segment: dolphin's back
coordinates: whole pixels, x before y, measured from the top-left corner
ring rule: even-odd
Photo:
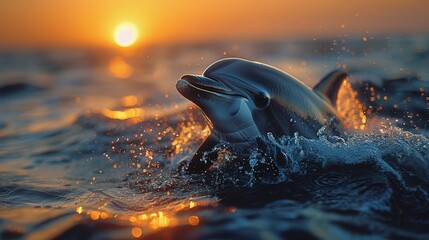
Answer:
[[[270,90],[271,94],[270,98],[271,100],[270,106],[266,109],[264,114],[270,115],[269,125],[272,127],[267,127],[266,117],[259,120],[257,115],[255,120],[260,122],[261,128],[267,128],[266,132],[271,132],[277,135],[291,135],[297,133],[308,138],[315,138],[322,127],[327,126],[326,131],[330,133],[339,134],[340,123],[336,118],[335,106],[323,96],[290,75],[276,68],[263,64],[257,64],[255,69],[258,73],[256,75],[268,82],[271,82]]]

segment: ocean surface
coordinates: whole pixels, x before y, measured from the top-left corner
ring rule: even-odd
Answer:
[[[10,51],[0,51],[0,239],[326,239],[429,239],[429,36],[406,37],[366,36],[359,38],[341,36],[335,39],[274,42],[237,43],[233,42],[193,45],[145,46],[137,49],[55,49]],[[211,132],[198,108],[177,93],[175,83],[184,73],[200,74],[210,63],[225,57],[240,57],[270,64],[287,72],[311,87],[333,69],[343,69],[351,74],[340,91],[338,109],[348,130],[345,138],[321,136],[317,139],[306,139],[298,134],[276,138],[271,134],[252,140],[253,148],[248,155],[237,153],[234,144],[219,145],[207,153],[218,158],[217,163],[208,173],[189,175],[183,169],[198,147]]]

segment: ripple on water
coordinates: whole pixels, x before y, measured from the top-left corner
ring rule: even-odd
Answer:
[[[201,61],[189,67],[196,55],[212,56],[214,50],[188,53],[192,56],[177,64],[173,54],[166,59],[154,60],[155,54],[149,58],[135,59],[137,75],[125,80],[112,79],[104,73],[106,65],[95,66],[98,58],[108,62],[104,52],[83,54],[57,64],[45,54],[27,56],[22,59],[39,63],[40,58],[59,68],[54,71],[40,62],[33,73],[0,75],[0,178],[0,238],[67,239],[125,239],[134,237],[188,239],[223,238],[242,239],[376,239],[388,238],[429,239],[429,186],[429,145],[427,137],[419,134],[427,124],[425,117],[403,113],[414,110],[427,114],[426,82],[423,91],[414,88],[420,82],[406,80],[392,81],[384,87],[401,88],[401,93],[395,96],[390,90],[374,87],[374,91],[360,92],[359,99],[374,112],[401,118],[391,124],[416,132],[410,133],[390,126],[380,127],[383,131],[363,135],[351,134],[347,140],[329,142],[326,138],[308,139],[298,136],[278,138],[267,136],[255,140],[253,147],[247,152],[232,144],[219,146],[207,154],[218,159],[215,166],[206,174],[190,176],[177,169],[177,162],[184,166],[208,133],[204,118],[194,106],[181,104],[180,99],[159,82],[174,86],[168,79],[175,79],[183,72],[200,72]],[[321,69],[305,69],[322,73],[327,65],[336,68],[337,56],[332,62],[319,52],[308,60]],[[354,56],[357,67],[362,66],[363,72],[373,73],[375,65],[370,68],[364,65],[371,53],[367,51],[364,59]],[[302,66],[296,59],[285,59],[283,65]],[[380,56],[390,64],[391,58],[387,47]],[[126,107],[123,100],[128,96],[137,101]],[[68,59],[68,55],[60,52],[55,56]],[[425,77],[427,70],[423,68],[419,70]],[[263,45],[253,48],[263,52]],[[266,57],[272,61],[280,61],[272,56]],[[380,72],[391,73],[388,67]],[[393,101],[400,101],[396,109]],[[367,81],[361,81],[363,90]],[[417,63],[425,66],[423,59]],[[138,76],[141,65],[143,74]]]

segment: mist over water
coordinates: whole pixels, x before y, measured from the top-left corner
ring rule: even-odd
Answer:
[[[334,41],[211,44],[196,46],[152,47],[139,50],[130,55],[107,50],[53,50],[26,52],[1,52],[0,58],[0,239],[28,238],[39,239],[121,239],[134,238],[195,239],[220,238],[273,239],[277,238],[298,239],[381,239],[386,238],[427,239],[429,235],[429,142],[428,138],[429,104],[429,39],[423,37],[406,38],[338,39]],[[314,86],[320,78],[333,69],[342,68],[350,73],[349,84],[345,86],[340,108],[349,129],[345,138],[332,138],[322,135],[317,139],[307,139],[298,135],[276,138],[269,134],[250,141],[252,148],[243,153],[235,144],[220,144],[204,155],[218,160],[211,170],[203,174],[184,175],[183,167],[210,132],[199,110],[175,91],[175,81],[186,73],[201,73],[211,62],[225,57],[241,57],[266,63],[284,70],[310,86]]]

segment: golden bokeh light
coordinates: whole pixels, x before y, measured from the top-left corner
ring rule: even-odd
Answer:
[[[121,98],[121,105],[125,107],[131,107],[135,106],[138,102],[138,100],[137,96],[131,95],[127,96],[125,96]]]
[[[144,110],[141,108],[133,108],[122,110],[111,110],[106,108],[102,110],[102,114],[107,117],[112,119],[123,120],[134,118],[138,118],[142,120],[144,119]]]
[[[92,211],[88,214],[90,214],[90,218],[95,221],[96,219],[97,221],[100,217],[100,212],[98,211]]]
[[[113,77],[120,79],[125,79],[131,76],[133,72],[133,68],[121,57],[117,56],[113,58],[112,58],[109,63],[108,68]]]
[[[193,226],[197,226],[198,225],[200,221],[198,216],[190,216],[188,219],[189,224]]]
[[[82,206],[78,206],[76,209],[76,211],[79,215],[80,214],[83,212],[83,207]]]
[[[166,208],[162,211],[148,211],[130,215],[126,214],[120,214],[104,211],[100,209],[95,210],[91,209],[84,211],[82,206],[78,206],[76,209],[77,214],[82,214],[78,212],[85,212],[89,219],[93,221],[105,221],[113,218],[126,224],[128,221],[132,237],[140,239],[145,235],[150,235],[161,228],[173,228],[177,226],[197,226],[201,224],[201,220],[199,216],[193,214],[193,212],[186,212],[185,210],[195,206],[206,207],[210,206],[213,207],[218,207],[218,200],[210,198],[197,200],[190,198],[188,202],[183,202],[181,201]],[[232,207],[228,212],[235,212],[236,208]],[[181,212],[181,214],[177,213]]]
[[[131,22],[123,22],[116,26],[115,30],[114,31],[114,39],[116,43],[116,44],[122,47],[128,47],[134,44],[136,41],[138,37],[138,30],[135,24]]]
[[[142,236],[142,229],[139,227],[133,227],[131,232],[132,232],[133,237],[138,238]]]

